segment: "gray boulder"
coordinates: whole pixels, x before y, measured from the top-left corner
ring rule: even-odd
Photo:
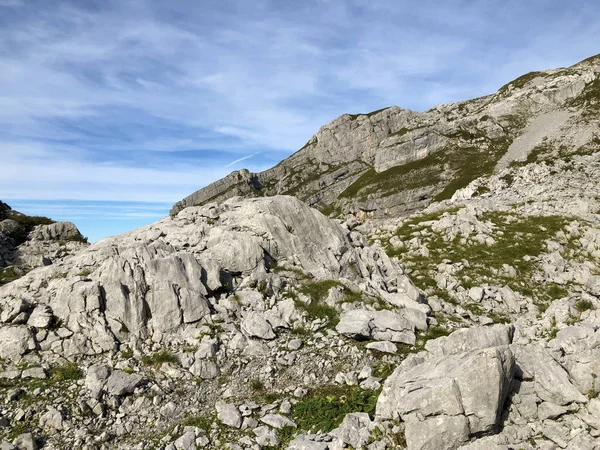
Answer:
[[[120,370],[116,370],[111,373],[106,382],[104,389],[108,394],[116,396],[121,396],[133,393],[136,387],[142,383],[143,377],[137,374],[129,374]]]
[[[567,371],[540,345],[532,344],[525,346],[517,346],[513,344],[511,347],[515,356],[517,370],[516,371],[516,376],[521,379],[534,381],[536,395],[543,400],[554,403],[558,405],[567,405],[571,403],[585,403],[587,400],[571,382]]]
[[[447,442],[448,447],[439,448],[452,448],[465,441],[469,435],[490,432],[498,425],[502,409],[512,380],[514,369],[514,358],[508,346],[502,346],[446,356],[431,357],[411,368],[406,369],[401,365],[385,382],[377,403],[376,414],[383,419],[400,419],[406,422],[406,433],[409,449],[437,448],[435,442]]]
[[[401,309],[396,312],[387,310],[375,311],[357,309],[344,312],[336,329],[340,333],[348,337],[360,339],[374,339],[384,341],[398,342],[412,345],[416,342],[415,329],[426,329],[427,327],[425,314],[420,311],[415,310],[411,310],[411,314],[405,313],[405,309]],[[417,320],[413,319],[416,315]]]
[[[0,326],[0,358],[5,359],[10,359],[16,362],[27,352],[35,349],[35,344],[32,333],[27,327],[17,326]]]
[[[42,241],[49,241],[53,240],[64,241],[78,240],[83,239],[83,237],[75,225],[70,222],[57,222],[52,224],[37,226],[30,234],[30,239]]]
[[[513,325],[503,325],[501,324],[488,327],[477,327],[460,329],[455,331],[448,336],[428,341],[425,346],[426,350],[435,355],[449,355],[472,351],[492,347],[505,346],[511,344],[514,331]]]
[[[215,405],[218,420],[224,424],[230,427],[236,428],[240,428],[242,424],[242,416],[238,408],[234,404],[217,402],[216,407]]]

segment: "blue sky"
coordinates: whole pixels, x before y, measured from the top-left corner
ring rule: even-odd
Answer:
[[[91,240],[137,227],[166,215],[172,203],[235,169],[265,170],[301,147],[320,127],[343,113],[367,112],[392,105],[421,110],[443,103],[489,94],[508,81],[529,71],[570,65],[600,51],[600,7],[596,1],[479,1],[273,0],[269,1],[135,0],[0,0],[0,199],[23,212],[74,221]]]

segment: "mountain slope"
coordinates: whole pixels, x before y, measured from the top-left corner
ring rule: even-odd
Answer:
[[[451,197],[456,190],[465,186],[474,179],[509,165],[513,159],[526,157],[533,148],[541,144],[563,146],[575,152],[597,142],[597,113],[600,102],[600,57],[593,57],[568,68],[529,73],[507,84],[491,95],[467,101],[437,106],[423,113],[392,107],[366,114],[345,114],[320,129],[303,148],[271,169],[255,174],[244,170],[238,171],[192,194],[174,205],[171,215],[188,206],[199,205],[240,195],[248,197],[281,194],[294,195],[326,213],[363,214],[379,217],[392,217],[424,207],[432,201]]]

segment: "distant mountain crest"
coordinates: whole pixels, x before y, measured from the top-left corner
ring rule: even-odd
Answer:
[[[251,173],[246,170],[236,171],[190,195],[173,206],[171,216],[187,207],[222,201],[233,196],[256,197],[282,194],[293,195],[328,214],[368,214],[376,217],[397,216],[422,208],[432,201],[451,197],[456,191],[475,179],[506,167],[512,162],[511,157],[524,158],[539,144],[560,146],[564,145],[576,151],[594,144],[594,121],[600,106],[600,56],[596,55],[567,68],[528,73],[502,86],[496,93],[471,100],[437,106],[422,113],[393,106],[364,114],[344,114],[321,128],[301,149],[272,168],[260,173]]]

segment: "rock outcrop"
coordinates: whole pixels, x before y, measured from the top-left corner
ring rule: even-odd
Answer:
[[[214,204],[186,209],[174,218],[166,218],[153,225],[99,242],[62,263],[32,272],[0,290],[0,304],[4,310],[23,310],[21,322],[25,328],[33,318],[32,308],[49,308],[67,331],[61,337],[52,332],[36,343],[43,349],[53,349],[62,356],[98,354],[118,348],[120,343],[149,339],[155,342],[167,343],[197,336],[205,327],[214,323],[213,313],[219,308],[218,303],[235,295],[248,310],[242,311],[241,330],[249,337],[273,339],[277,328],[291,328],[294,322],[293,302],[289,313],[283,297],[280,303],[270,304],[250,289],[259,285],[266,292],[280,293],[284,287],[282,278],[271,270],[275,267],[289,267],[317,280],[343,280],[370,296],[387,296],[408,306],[390,318],[381,318],[380,338],[414,343],[415,315],[419,329],[426,329],[425,313],[418,311],[420,294],[398,265],[391,262],[384,252],[369,248],[361,238],[293,197],[280,197],[243,200],[235,197],[218,206]],[[386,333],[387,321],[401,323],[399,331]],[[381,311],[372,313],[378,315],[393,313]]]
[[[36,216],[28,216],[13,210],[5,203],[0,202],[0,285],[18,278],[28,271],[36,267],[50,264],[63,258],[72,252],[76,252],[87,245],[87,239],[83,237],[75,225],[69,222],[55,222],[48,218]]]

